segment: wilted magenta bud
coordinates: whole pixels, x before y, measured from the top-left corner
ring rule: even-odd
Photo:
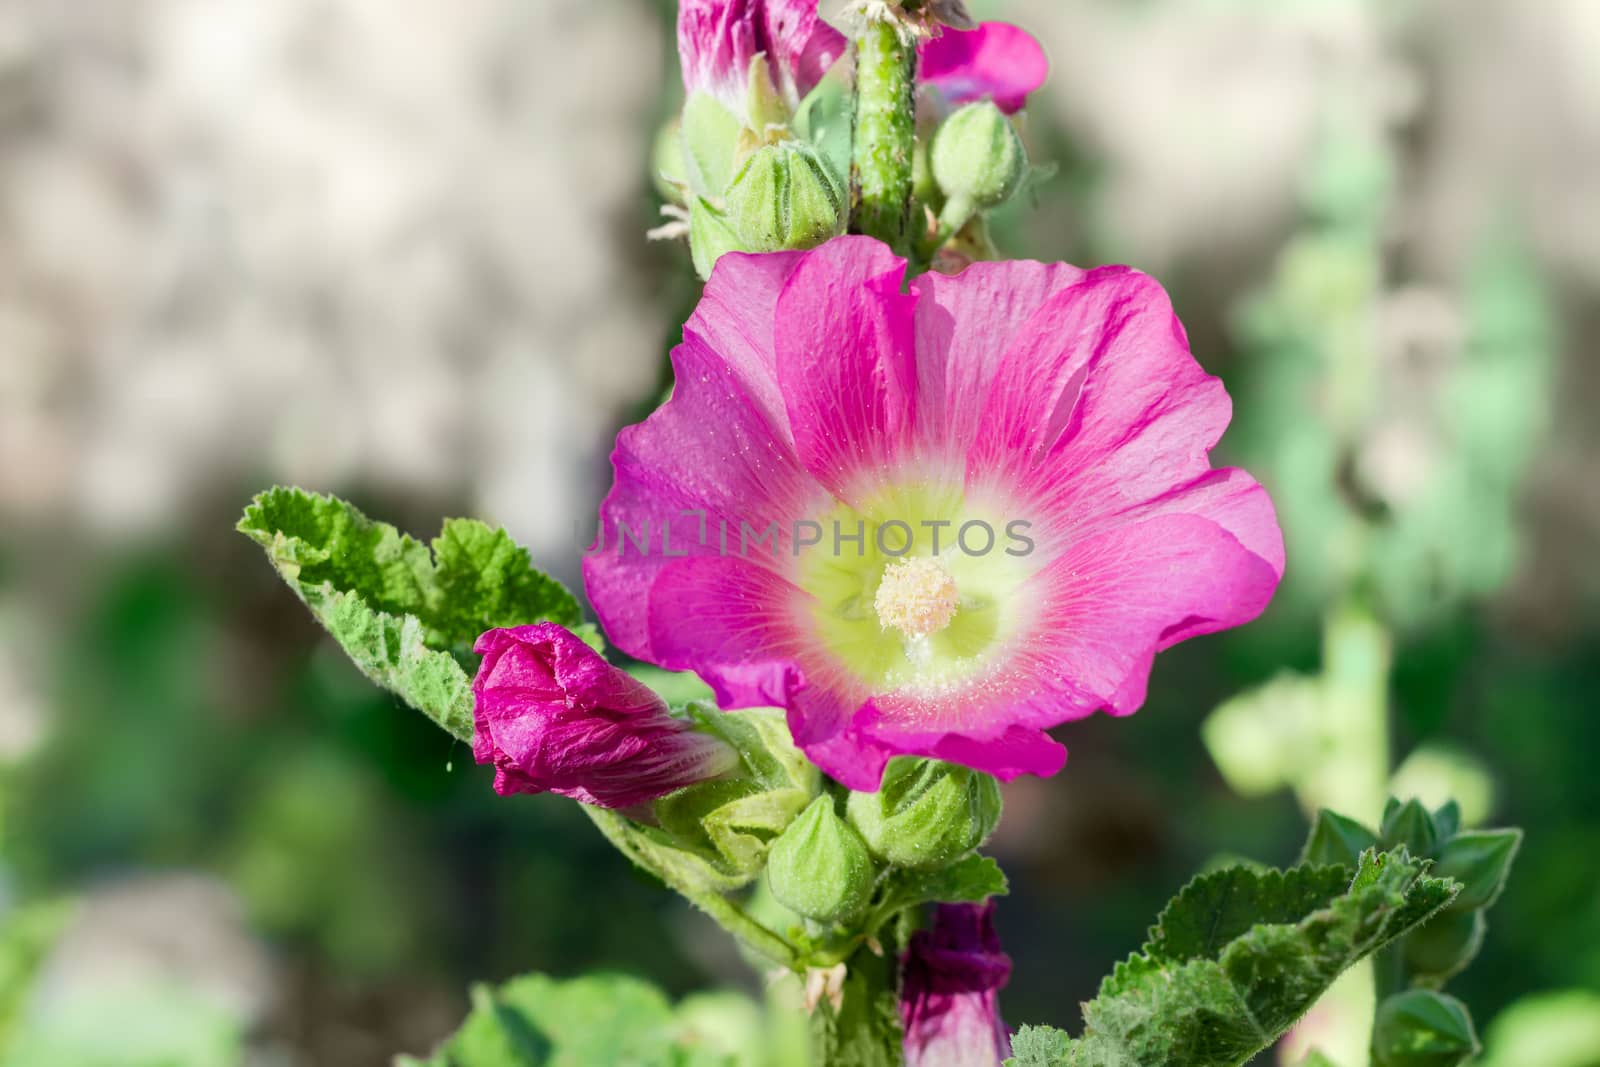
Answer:
[[[997,994],[1010,978],[1011,960],[1002,952],[993,925],[993,902],[980,905],[948,904],[938,906],[933,927],[913,934],[901,961],[902,977],[900,1012],[904,1030],[905,1067],[989,1067],[1005,1060],[1011,1053],[1008,1031],[997,1014]]]
[[[483,658],[473,685],[475,700],[474,759],[496,766],[495,790],[501,794],[552,792],[601,807],[622,808],[646,802],[734,769],[740,758],[723,740],[695,731],[689,721],[673,714],[658,694],[609,663],[572,632],[550,622],[485,632],[474,648]]]
[[[752,99],[775,95],[791,113],[847,48],[845,38],[819,17],[817,0],[681,0],[678,21],[678,45],[686,93],[707,92],[750,128],[760,130],[764,124],[763,117],[753,113]],[[752,85],[752,63],[764,56],[764,68],[754,71],[756,81],[766,83]]]

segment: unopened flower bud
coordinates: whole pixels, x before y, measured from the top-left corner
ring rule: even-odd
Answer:
[[[857,833],[834,813],[832,797],[818,796],[771,845],[768,855],[767,879],[774,898],[800,915],[821,922],[839,922],[860,913],[867,905],[873,889],[875,874],[871,857]]]
[[[811,248],[843,233],[849,214],[841,182],[830,171],[828,164],[812,146],[792,141],[763,147],[751,154],[733,180],[727,192],[728,214],[745,251],[762,252]]]
[[[982,210],[1000,205],[1017,192],[1029,170],[1026,151],[1013,125],[993,102],[983,101],[970,104],[955,112],[936,132],[931,148],[930,161],[933,176],[948,199],[970,206],[969,210]]]
[[[980,846],[994,830],[1001,814],[1001,799],[997,782],[987,774],[959,766],[915,758],[898,758],[889,763],[878,793],[852,793],[847,804],[847,819],[861,834],[874,855],[898,867],[927,868],[945,866]]]
[[[628,808],[734,771],[741,761],[738,752],[724,740],[698,729],[688,717],[673,713],[657,694],[602,658],[577,635],[551,622],[488,631],[479,637],[474,649],[483,658],[474,682],[475,760],[496,767],[495,791],[503,794],[551,792],[605,808]]]

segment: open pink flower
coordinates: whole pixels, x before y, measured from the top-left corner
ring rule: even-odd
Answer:
[[[639,658],[702,675],[725,707],[783,706],[798,745],[817,765],[854,790],[875,790],[890,756],[922,754],[1008,777],[1059,771],[1066,751],[1043,731],[1102,709],[1123,716],[1142,705],[1154,654],[1184,639],[1249,622],[1267,605],[1283,571],[1282,538],[1266,491],[1239,469],[1212,469],[1207,456],[1231,417],[1223,385],[1199,368],[1160,285],[1129,268],[1082,269],[1031,262],[976,263],[956,277],[925,273],[903,290],[905,263],[874,239],[846,236],[807,252],[722,257],[673,357],[677,385],[670,402],[617,439],[614,486],[601,508],[603,544],[584,561],[588,593],[613,642]]]
[[[474,649],[483,658],[473,685],[475,700],[474,758],[496,767],[495,790],[501,794],[552,792],[587,803],[613,808],[634,806],[731,770],[738,762],[737,752],[721,740],[692,730],[688,722],[673,715],[656,693],[607,662],[577,636],[555,624],[545,623],[484,632]]]
[[[690,93],[703,90],[717,99],[736,116],[746,117],[749,98],[751,65],[757,56],[765,56],[767,71],[776,91],[792,110],[847,50],[846,38],[819,17],[817,0],[681,0],[678,18],[678,44],[685,89]]]
[[[921,82],[935,87],[952,107],[983,99],[992,99],[1005,113],[1013,113],[1025,106],[1027,96],[1042,85],[1048,74],[1048,61],[1038,41],[1021,28],[1005,23],[986,22],[971,30],[946,29],[920,46],[918,75]]]
[[[996,1067],[1011,1054],[1009,1034],[998,1014],[997,994],[1010,977],[1011,961],[1001,950],[993,925],[993,902],[980,905],[948,904],[938,906],[932,928],[914,933],[901,960],[900,1013],[904,1032],[903,1045],[906,1067]]]

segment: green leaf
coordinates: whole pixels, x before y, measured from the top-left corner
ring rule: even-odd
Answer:
[[[1301,863],[1342,865],[1354,869],[1362,852],[1378,845],[1378,838],[1360,822],[1323,808],[1319,812],[1301,856]]]
[[[625,976],[598,975],[561,982],[541,975],[528,975],[496,988],[481,986],[473,989],[472,1010],[460,1029],[427,1059],[399,1058],[397,1067],[587,1067],[598,1064],[625,1064],[631,1067],[732,1067],[743,1062],[733,1051],[702,1039],[703,1028],[686,1025],[659,991],[646,983]]]
[[[1372,1042],[1373,1067],[1456,1067],[1479,1052],[1479,1044],[1467,1009],[1455,998],[1435,992],[1412,990],[1387,997],[1377,1009]]]
[[[461,741],[473,738],[470,675],[473,642],[486,629],[544,621],[580,627],[578,603],[561,585],[533,568],[527,552],[505,533],[473,520],[449,519],[432,549],[387,525],[370,520],[352,506],[336,498],[280,487],[258,495],[236,528],[263,547],[279,573],[367,676],[420,710]]]
[[[993,896],[1006,894],[1009,890],[1007,880],[996,862],[988,857],[972,854],[947,867],[931,870],[896,869],[888,878],[875,911],[885,918],[904,909],[926,903],[980,903]]]
[[[1456,892],[1455,884],[1422,875],[1425,865],[1402,849],[1389,853],[1365,852],[1354,875],[1342,867],[1301,867],[1286,872],[1228,869],[1195,879],[1163,913],[1144,949],[1119,965],[1084,1009],[1085,1031],[1058,1055],[1044,1038],[1029,1038],[1027,1067],[1162,1067],[1235,1067],[1274,1043],[1344,970],[1442,908]]]
[[[1063,1031],[1047,1026],[1035,1026],[1023,1025],[1012,1038],[1012,1056],[1005,1061],[1005,1067],[1053,1067],[1066,1062],[1072,1039]]]
[[[1177,962],[1214,957],[1229,943],[1259,924],[1293,923],[1344,891],[1351,881],[1351,869],[1341,866],[1300,866],[1284,871],[1235,866],[1196,877],[1170,902],[1151,931],[1143,952],[1149,956]]]
[[[1433,872],[1439,876],[1453,878],[1462,883],[1462,890],[1449,907],[1454,911],[1486,909],[1496,901],[1503,889],[1522,839],[1522,832],[1516,829],[1463,832],[1447,841],[1440,850],[1437,864]]]

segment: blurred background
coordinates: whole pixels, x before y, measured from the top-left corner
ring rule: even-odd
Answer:
[[[496,797],[466,750],[360,678],[233,525],[250,494],[276,481],[337,493],[423,537],[446,515],[474,514],[509,526],[547,570],[573,582],[617,428],[644,414],[667,380],[665,357],[698,290],[684,248],[644,240],[657,218],[649,145],[680,99],[669,4],[660,0],[117,0],[0,0],[0,1035],[4,1067],[362,1067],[430,1048],[464,1013],[469,981],[605,968],[645,975],[677,993],[757,980],[688,909],[636,876],[564,800]],[[1477,964],[1456,982],[1502,1067],[1596,1067],[1600,1053],[1600,360],[1600,5],[1591,0],[1015,0],[970,5],[1039,36],[1054,70],[1024,119],[1033,156],[1060,169],[997,227],[1009,255],[1140,266],[1168,284],[1200,361],[1229,384],[1237,416],[1218,456],[1250,466],[1274,491],[1289,539],[1290,575],[1267,619],[1165,654],[1140,715],[1065,727],[1071,762],[1056,780],[1014,782],[996,852],[1013,879],[999,922],[1017,965],[1003,1004],[1009,1021],[1076,1026],[1081,1002],[1193,869],[1221,856],[1291,863],[1318,803],[1372,818],[1388,790],[1461,800],[1469,823],[1524,825],[1528,837]]]

